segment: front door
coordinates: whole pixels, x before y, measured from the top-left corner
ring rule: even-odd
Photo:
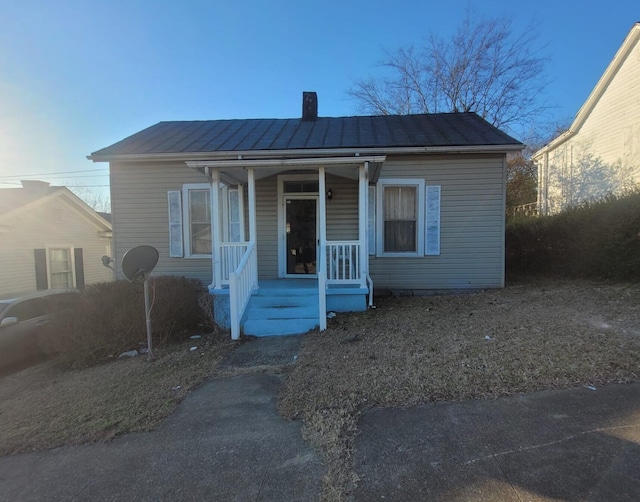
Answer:
[[[316,277],[316,268],[318,237],[318,229],[317,212],[318,197],[314,195],[286,195],[285,200],[285,245],[285,277]]]

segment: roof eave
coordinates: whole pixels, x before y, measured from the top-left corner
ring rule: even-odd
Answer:
[[[413,154],[423,154],[436,153],[440,154],[453,153],[503,153],[522,150],[525,146],[521,143],[513,144],[491,145],[438,146],[426,147],[400,147],[382,148],[378,147],[326,149],[261,150],[236,151],[190,152],[160,153],[133,154],[95,155],[86,156],[94,162],[135,161],[158,160],[175,161],[246,158],[251,159],[277,158],[326,157],[339,156]]]

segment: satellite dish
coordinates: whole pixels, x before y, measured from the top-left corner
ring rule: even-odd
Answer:
[[[159,258],[159,253],[157,249],[148,245],[141,245],[128,250],[123,256],[121,264],[122,271],[126,278],[132,282],[138,278],[141,273],[144,278],[153,270],[157,263]]]
[[[152,341],[151,320],[150,316],[151,310],[151,306],[149,298],[149,288],[148,279],[149,275],[156,265],[159,258],[159,253],[157,249],[148,245],[141,245],[128,250],[124,255],[121,262],[121,266],[124,276],[131,282],[142,279],[144,286],[145,316],[146,320],[148,358],[150,362],[153,357],[152,348]]]

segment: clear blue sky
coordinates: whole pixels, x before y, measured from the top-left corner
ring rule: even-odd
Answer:
[[[639,0],[582,1],[540,0],[525,2],[509,0],[336,1],[152,0],[0,0],[0,187],[10,187],[22,177],[37,178],[57,184],[95,186],[108,184],[107,166],[86,161],[86,155],[160,121],[229,118],[299,117],[302,90],[318,91],[320,116],[354,115],[357,107],[345,94],[354,79],[374,74],[384,50],[420,41],[431,32],[446,36],[454,32],[469,4],[480,16],[511,16],[517,29],[523,29],[534,20],[539,22],[539,41],[550,58],[548,100],[555,105],[551,119],[566,120],[575,115],[634,23],[640,20]]]

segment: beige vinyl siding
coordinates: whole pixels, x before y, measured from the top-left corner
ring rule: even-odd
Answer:
[[[504,155],[453,155],[388,158],[382,169],[381,178],[424,179],[427,186],[441,185],[441,255],[405,258],[389,257],[370,257],[371,274],[376,288],[408,290],[501,287],[504,282]],[[184,183],[202,183],[207,181],[205,176],[178,163],[112,163],[112,204],[116,258],[119,264],[125,251],[137,245],[150,244],[159,250],[160,258],[154,274],[181,275],[198,278],[206,284],[211,283],[211,260],[207,258],[169,258],[167,190],[181,190]],[[278,275],[277,175],[256,180],[256,195],[259,278],[275,279]],[[333,199],[327,202],[327,236],[329,240],[354,240],[358,238],[358,181],[328,174],[325,186],[332,189]],[[248,230],[248,201],[245,187],[245,226]]]
[[[548,164],[546,170],[542,155],[536,158],[540,171],[540,203],[544,212],[545,206],[550,213],[556,213],[565,207],[579,203],[582,199],[602,197],[612,190],[611,180],[615,185],[622,181],[631,182],[640,182],[640,41],[636,41],[619,68],[579,129],[567,140],[548,150]],[[594,166],[606,173],[616,173],[614,181],[608,176],[587,176],[582,171],[583,166]],[[590,186],[583,184],[582,179],[590,179]],[[597,181],[608,177],[608,182]]]
[[[635,142],[636,153],[640,153],[640,42],[637,42],[580,129],[579,134],[574,137],[573,144],[586,143],[584,147],[589,149],[602,159],[605,163],[610,164],[621,161],[626,149],[633,149]],[[636,157],[633,162],[633,167],[640,171],[640,158]],[[624,131],[630,131],[635,128],[635,134],[625,138]]]
[[[169,258],[169,228],[167,191],[182,189],[184,183],[208,183],[207,177],[195,170],[187,168],[183,162],[159,162],[157,163],[111,163],[111,200],[115,255],[118,273],[118,278],[122,278],[120,263],[126,250],[139,245],[150,245],[159,250],[159,261],[152,275],[177,275],[199,279],[206,286],[212,281],[211,258]]]
[[[333,197],[331,201],[327,200],[326,204],[327,218],[327,240],[331,241],[348,240],[358,240],[358,181],[331,175],[326,176],[326,187],[331,189],[333,193]]]
[[[112,215],[115,235],[114,244],[117,263],[121,262],[123,254],[132,247],[143,244],[153,245],[161,255],[153,275],[182,275],[199,279],[205,284],[211,283],[211,260],[207,258],[169,258],[167,190],[181,190],[184,183],[207,183],[206,177],[180,163],[111,163]],[[260,279],[274,279],[278,277],[277,220],[277,176],[256,180],[256,199],[258,246],[258,266]],[[328,175],[327,184],[335,193],[334,199],[327,204],[328,238],[332,240],[348,240],[357,238],[357,181]],[[248,239],[248,209],[247,190],[245,187],[245,227]]]
[[[258,243],[257,242],[258,256],[258,266],[259,278],[264,280],[275,279],[278,277],[278,250],[277,241],[278,237],[277,204],[277,176],[271,176],[256,182],[256,219]],[[248,201],[245,205],[246,211],[248,211]]]
[[[48,202],[17,215],[14,227],[0,235],[0,261],[3,265],[0,275],[0,297],[36,291],[36,283],[34,249],[42,249],[52,246],[63,246],[83,249],[83,257],[85,285],[112,280],[113,273],[102,265],[101,256],[111,254],[110,239],[98,235],[99,229],[72,203],[62,197],[57,197]]]
[[[438,290],[500,287],[504,286],[504,155],[451,155],[445,156],[402,158],[388,158],[382,169],[380,179],[424,179],[426,186],[441,185],[440,256],[401,257],[370,257],[370,272],[376,289],[409,290]]]

